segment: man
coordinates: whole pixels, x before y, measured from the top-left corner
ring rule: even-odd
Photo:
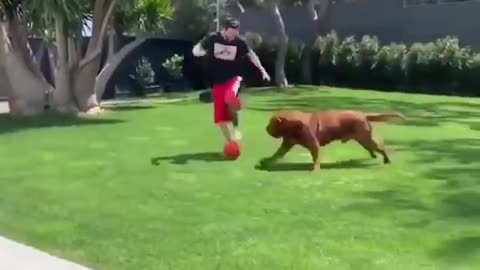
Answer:
[[[249,47],[245,41],[239,37],[239,21],[234,19],[228,19],[224,22],[222,31],[212,33],[202,39],[199,43],[195,45],[192,52],[195,57],[204,56],[208,51],[209,63],[209,67],[211,70],[213,82],[214,119],[214,123],[219,126],[227,142],[238,141],[241,139],[241,134],[238,128],[238,117],[237,106],[240,101],[238,98],[238,92],[242,79],[240,75],[242,70],[242,58],[247,57],[258,68],[262,75],[262,79],[270,82],[270,77],[262,65],[258,57]]]

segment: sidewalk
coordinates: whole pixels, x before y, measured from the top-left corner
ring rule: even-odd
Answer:
[[[3,270],[92,270],[82,266],[50,255],[46,253],[28,246],[18,243],[2,237],[0,237],[0,269]]]
[[[7,113],[9,112],[8,104],[7,101],[0,101],[0,114]]]

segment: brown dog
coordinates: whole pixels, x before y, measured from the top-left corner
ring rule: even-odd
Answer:
[[[309,150],[312,156],[313,166],[312,170],[316,171],[320,169],[319,158],[319,148],[339,139],[343,143],[353,139],[369,152],[372,158],[376,158],[375,151],[383,155],[384,163],[389,163],[390,160],[383,147],[373,139],[371,122],[384,122],[394,118],[405,120],[404,116],[398,113],[371,114],[367,114],[357,111],[334,110],[314,113],[296,110],[284,110],[275,113],[271,118],[269,123],[266,128],[267,133],[274,138],[283,138],[282,143],[278,150],[269,158],[264,159],[260,162],[260,166],[265,166],[274,162],[281,158],[291,150],[297,144],[302,146]]]

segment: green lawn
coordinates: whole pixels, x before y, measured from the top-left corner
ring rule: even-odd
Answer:
[[[333,89],[304,87],[281,92],[260,92],[243,97],[248,108],[242,112],[241,126],[244,131],[243,156],[236,162],[219,161],[214,153],[222,150],[220,132],[212,125],[212,106],[191,101],[172,104],[157,104],[150,107],[120,107],[110,110],[100,120],[79,120],[53,117],[13,121],[6,116],[0,116],[0,232],[4,235],[100,270],[172,270],[243,269],[247,270],[314,269],[396,270],[415,269],[480,269],[480,100]],[[393,163],[385,166],[379,160],[371,160],[368,153],[354,143],[335,143],[324,148],[321,173],[313,174],[304,170],[310,155],[300,147],[291,152],[282,164],[267,171],[256,170],[254,166],[259,159],[271,154],[279,143],[266,135],[264,129],[271,111],[286,107],[315,109],[336,108],[358,109],[373,112],[398,110],[411,119],[405,123],[375,124],[376,135],[385,141]]]

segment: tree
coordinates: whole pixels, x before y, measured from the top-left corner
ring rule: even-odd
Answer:
[[[65,0],[1,0],[1,9],[3,17],[0,35],[2,45],[0,53],[1,67],[0,71],[7,82],[11,112],[14,114],[25,115],[40,113],[47,102],[55,111],[66,113],[75,112],[97,113],[101,111],[99,105],[99,99],[96,93],[103,91],[101,85],[105,85],[109,78],[109,71],[128,54],[128,48],[119,51],[99,73],[100,65],[100,58],[109,25],[113,14],[117,7],[127,5],[134,6],[133,12],[138,20],[134,22],[144,29],[158,26],[158,23],[153,23],[152,17],[157,18],[166,14],[156,14],[160,10],[171,13],[170,0],[79,0],[75,1]],[[55,88],[48,84],[38,68],[28,45],[28,36],[34,32],[55,44],[56,50],[52,54],[55,67]],[[92,35],[88,42],[86,50],[82,50],[82,27],[86,20],[92,20]],[[146,8],[141,11],[135,8],[140,6]],[[48,93],[49,99],[45,101],[45,93]],[[129,29],[134,28],[130,19]]]
[[[184,38],[196,40],[208,33],[210,31],[216,30],[216,0],[175,0],[175,12],[169,29],[177,36],[184,37]],[[235,0],[219,0],[221,18],[227,16],[232,15],[232,10],[236,15],[239,12],[236,7],[232,6],[232,2],[239,2]]]
[[[9,96],[8,100],[10,111],[12,115],[31,115],[41,113],[44,109],[46,95],[52,91],[52,86],[48,84],[44,77],[43,77],[35,60],[28,42],[28,29],[27,24],[29,15],[24,8],[24,4],[22,0],[0,0],[0,13],[1,17],[0,28],[0,79],[0,87],[4,87]]]
[[[95,93],[100,100],[106,88],[108,82],[117,68],[126,56],[136,48],[145,42],[149,38],[158,33],[166,33],[167,29],[166,22],[171,20],[175,10],[171,0],[135,0],[134,2],[122,6],[117,9],[114,16],[112,34],[115,33],[118,38],[122,37],[124,33],[132,33],[136,36],[135,40],[129,43],[116,52],[111,54],[106,63],[96,78],[95,89]],[[114,42],[111,38],[109,42]]]
[[[280,6],[286,6],[291,4],[292,0],[242,0],[238,1],[232,1],[233,3],[238,2],[238,9],[243,10],[243,6],[252,7],[260,7],[264,8],[268,10],[272,13],[274,20],[278,37],[278,45],[275,64],[275,72],[274,81],[276,86],[282,88],[288,87],[288,81],[286,77],[285,70],[285,64],[288,48],[288,43],[289,39],[286,31],[285,26],[280,10]]]
[[[331,5],[332,7],[333,0],[305,0],[301,2],[307,9],[311,20],[312,26],[312,33],[309,40],[306,42],[303,53],[302,58],[302,69],[303,79],[304,83],[311,84],[312,82],[312,49],[315,41],[319,35],[325,35],[330,29],[330,20],[332,12]]]

